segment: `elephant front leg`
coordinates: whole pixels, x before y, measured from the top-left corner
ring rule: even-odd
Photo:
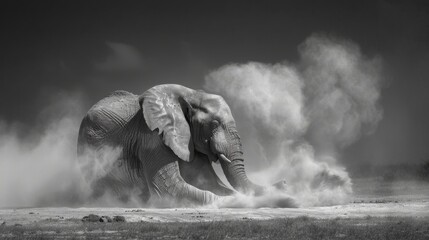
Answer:
[[[177,160],[164,166],[154,175],[153,180],[153,187],[158,196],[162,198],[170,197],[177,200],[182,201],[183,200],[202,205],[211,204],[220,199],[220,197],[212,193],[212,192],[199,189],[189,184],[184,180],[180,174],[179,166]]]
[[[201,153],[196,152],[194,159],[192,162],[179,161],[180,174],[185,181],[193,186],[203,190],[207,190],[217,195],[224,196],[228,196],[232,195],[236,192],[227,187],[219,178],[215,172],[212,166],[210,161],[207,156]]]

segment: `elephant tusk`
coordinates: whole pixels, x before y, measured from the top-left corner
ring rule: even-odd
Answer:
[[[222,160],[226,162],[231,163],[231,161],[223,154],[221,154],[219,155]]]

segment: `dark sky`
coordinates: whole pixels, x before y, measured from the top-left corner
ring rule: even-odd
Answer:
[[[323,33],[351,40],[359,45],[363,53],[370,57],[380,55],[384,62],[385,78],[383,84],[381,104],[384,110],[384,117],[373,135],[364,137],[354,145],[348,148],[343,157],[349,165],[372,162],[383,163],[398,163],[415,162],[429,158],[429,26],[429,8],[425,1],[387,1],[166,1],[119,1],[107,3],[107,1],[7,1],[1,3],[1,43],[0,118],[9,122],[33,123],[38,113],[52,99],[47,95],[54,95],[59,92],[83,92],[88,104],[92,104],[113,90],[122,89],[140,93],[158,83],[178,83],[194,88],[202,88],[205,75],[212,70],[229,63],[254,61],[274,63],[286,60],[295,61],[298,57],[297,46],[313,33]]]

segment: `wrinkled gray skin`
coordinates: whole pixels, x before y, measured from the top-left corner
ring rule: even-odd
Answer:
[[[100,196],[107,190],[111,190],[123,200],[127,200],[131,192],[138,192],[143,201],[155,196],[200,204],[209,204],[225,196],[231,195],[236,191],[248,194],[254,194],[258,195],[264,193],[264,187],[255,184],[248,179],[245,171],[241,141],[237,131],[235,121],[227,104],[221,96],[194,90],[179,85],[168,84],[153,87],[140,96],[124,91],[117,91],[95,104],[88,112],[80,126],[78,142],[78,154],[80,158],[88,157],[87,150],[101,151],[105,146],[120,147],[122,150],[112,169],[93,184],[94,196]],[[230,189],[224,185],[214,172],[211,163],[219,160],[227,180],[235,190]]]

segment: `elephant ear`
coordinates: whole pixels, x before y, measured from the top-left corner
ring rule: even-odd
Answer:
[[[193,159],[194,151],[193,143],[191,137],[190,128],[183,113],[182,106],[179,101],[179,96],[171,91],[165,91],[168,89],[158,86],[150,89],[140,96],[139,102],[143,110],[143,115],[148,126],[152,131],[158,128],[159,134],[163,134],[163,140],[164,144],[171,148],[176,155],[183,160],[189,162]]]

